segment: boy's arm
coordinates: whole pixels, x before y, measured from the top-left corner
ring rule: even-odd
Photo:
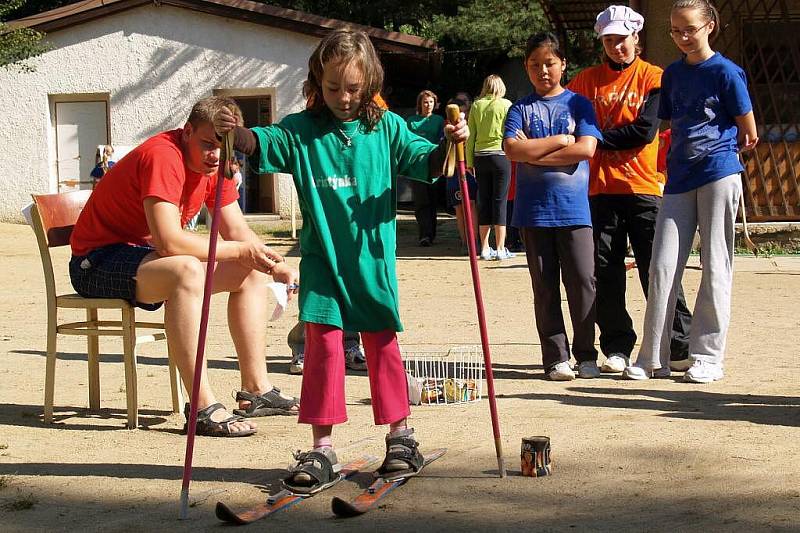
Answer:
[[[573,165],[583,160],[591,159],[594,155],[597,145],[597,139],[592,136],[586,135],[577,138],[575,143],[555,151],[529,163],[539,166],[566,166]]]
[[[204,261],[208,261],[208,238],[183,230],[180,224],[180,212],[177,206],[160,198],[151,196],[144,199],[143,205],[153,245],[160,256],[165,257],[184,255],[192,256]],[[256,239],[240,241],[235,240],[219,240],[216,251],[216,261],[238,261],[251,268],[267,273],[271,272],[276,263],[284,259]],[[235,202],[221,209],[223,213],[233,205],[237,211],[239,205]],[[227,218],[221,214],[221,223]],[[229,228],[223,223],[226,228],[223,239]]]

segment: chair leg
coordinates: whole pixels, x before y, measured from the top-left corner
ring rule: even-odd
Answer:
[[[95,335],[87,336],[88,372],[89,398],[89,407],[91,411],[99,412],[100,406],[100,386],[99,363],[99,337]],[[86,309],[87,321],[95,323],[98,319],[98,313],[96,308]]]
[[[180,413],[184,401],[182,383],[179,373],[175,364],[170,356],[168,360],[172,402],[172,413]]]
[[[48,316],[47,343],[46,369],[45,384],[44,407],[44,422],[48,424],[53,423],[54,384],[55,386],[55,371],[57,356],[56,344],[57,340],[56,320],[56,316]],[[55,311],[51,314],[55,315]]]
[[[138,400],[137,379],[136,356],[135,350],[136,346],[135,317],[135,310],[132,308],[122,308],[122,315],[123,345],[123,356],[125,371],[127,406],[127,417],[128,421],[127,426],[130,430],[138,427]]]

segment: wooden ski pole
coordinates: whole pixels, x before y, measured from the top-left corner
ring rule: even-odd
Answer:
[[[487,382],[491,419],[500,478],[506,478],[506,472],[503,455],[499,419],[496,404],[494,384],[490,350],[477,260],[476,244],[466,175],[464,146],[463,142],[455,145],[458,176],[462,198],[467,241],[473,286],[475,297]],[[452,124],[456,124],[460,118],[460,110],[458,106],[450,103],[447,107],[447,119]]]
[[[215,191],[215,200],[210,231],[208,255],[204,291],[198,337],[198,341],[190,401],[189,418],[187,422],[187,432],[186,447],[180,503],[179,519],[188,519],[189,495],[189,489],[192,473],[192,467],[193,451],[196,433],[197,411],[200,378],[203,366],[211,296],[216,257],[217,241],[219,226],[221,195],[224,179],[232,179],[228,160],[233,156],[233,131],[229,131],[224,138],[224,147],[221,151],[218,178]]]

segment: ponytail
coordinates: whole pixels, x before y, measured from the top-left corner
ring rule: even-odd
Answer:
[[[714,29],[709,35],[709,42],[713,42],[718,36],[721,30],[720,17],[719,13],[716,7],[712,4],[710,0],[676,0],[672,6],[671,11],[682,9],[696,9],[700,11],[703,18],[707,21],[714,21]]]

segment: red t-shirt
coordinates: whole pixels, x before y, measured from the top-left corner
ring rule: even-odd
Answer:
[[[128,154],[109,170],[95,188],[79,217],[71,237],[72,255],[83,256],[95,249],[112,244],[123,243],[138,245],[148,245],[151,240],[151,233],[146,220],[143,204],[145,197],[155,197],[178,206],[181,214],[181,226],[185,225],[201,209],[203,202],[213,212],[218,173],[204,175],[189,170],[185,165],[180,143],[182,128],[161,133],[149,139]],[[239,199],[233,179],[224,181],[222,193],[222,207]]]

